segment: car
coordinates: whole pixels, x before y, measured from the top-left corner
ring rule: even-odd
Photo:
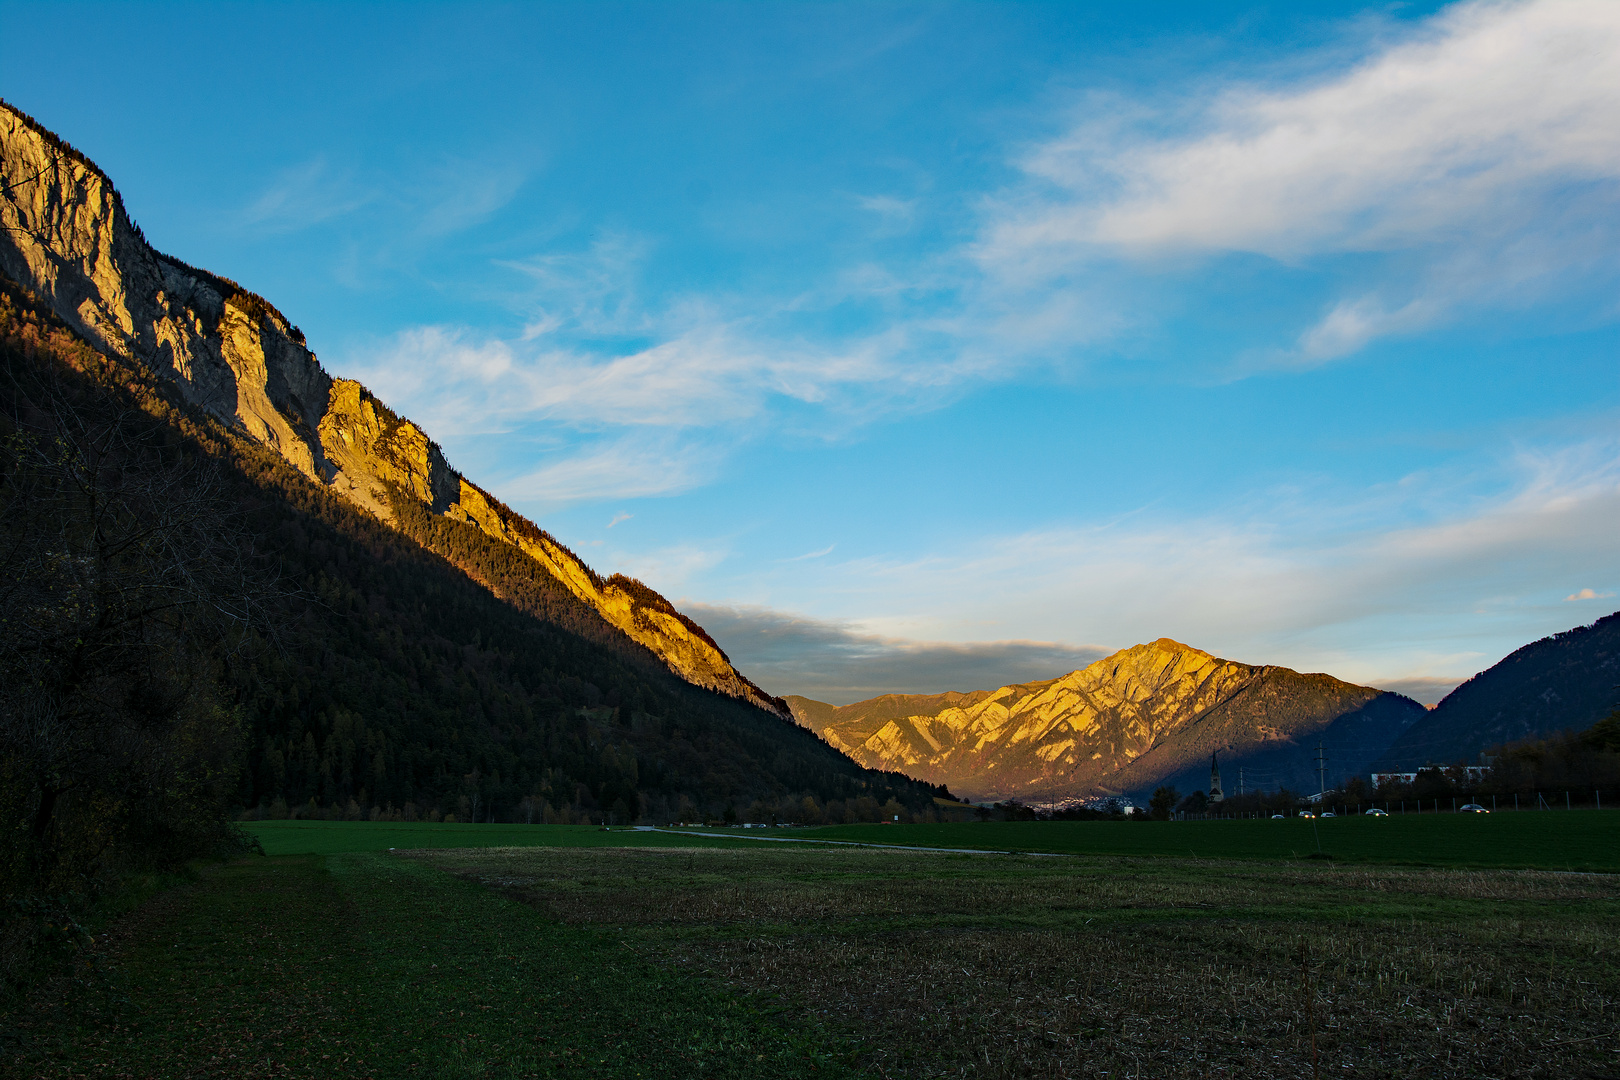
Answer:
[[[1468,803],[1459,808],[1459,812],[1465,812],[1483,814],[1488,814],[1492,811],[1482,805],[1477,803]]]
[[[1387,811],[1375,807],[1364,811],[1364,816],[1389,816]]]
[[[1273,820],[1281,819],[1285,819],[1285,815],[1279,813],[1271,816]]]
[[[1334,812],[1328,811],[1319,815],[1323,818],[1333,818],[1337,816]]]
[[[1302,811],[1298,816],[1305,819],[1313,819],[1317,816],[1314,812],[1308,811]]]

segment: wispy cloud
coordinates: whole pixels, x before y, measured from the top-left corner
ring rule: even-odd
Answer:
[[[642,301],[639,280],[647,246],[621,234],[596,243],[586,252],[543,256],[508,264],[530,284],[518,302],[528,317],[521,335],[504,336],[457,326],[415,326],[350,357],[341,367],[444,441],[542,427],[551,432],[546,466],[502,494],[521,499],[520,489],[547,493],[546,497],[609,498],[629,493],[662,494],[689,488],[726,445],[734,449],[780,426],[761,423],[762,417],[807,410],[817,417],[803,428],[818,437],[883,416],[930,407],[1008,365],[1007,357],[988,349],[970,352],[952,343],[950,330],[906,319],[831,338],[810,336],[794,323],[837,306],[853,294],[872,295],[874,286],[845,283],[828,295],[739,302],[730,310],[722,302],[676,296],[655,307]],[[659,468],[644,471],[649,455],[637,450],[656,445]],[[588,476],[604,484],[600,489],[557,479]],[[615,461],[637,470],[633,475],[609,476]],[[556,460],[559,446],[571,460]]]
[[[1449,685],[1485,668],[1530,638],[1568,627],[1562,582],[1613,571],[1613,536],[1620,534],[1620,444],[1610,441],[1521,452],[1504,466],[1515,476],[1510,491],[1494,494],[1447,477],[1420,477],[1355,499],[1327,497],[1309,504],[1261,498],[1192,520],[1145,513],[1107,525],[1042,529],[989,538],[955,549],[903,558],[878,557],[798,564],[793,582],[778,584],[772,594],[800,596],[808,603],[832,594],[845,609],[883,613],[860,621],[861,632],[911,640],[953,636],[969,627],[1003,627],[1041,638],[1129,644],[1169,636],[1239,662],[1280,664],[1376,686],[1414,685],[1413,678]]]
[[[272,232],[292,232],[354,212],[373,200],[373,195],[358,184],[351,172],[335,169],[321,156],[281,171],[241,214],[241,223],[251,228]]]
[[[632,519],[634,515],[626,512],[621,512],[614,515],[606,527],[610,529],[621,523]]]
[[[1309,366],[1353,354],[1374,339],[1421,328],[1439,316],[1443,306],[1432,299],[1414,300],[1395,310],[1389,310],[1381,299],[1374,295],[1337,301],[1323,319],[1301,334],[1297,349],[1281,362]]]
[[[443,239],[487,222],[509,204],[527,180],[530,170],[514,162],[436,159],[383,173],[354,164],[334,164],[323,155],[278,172],[251,203],[237,214],[231,225],[252,232],[287,233],[348,218],[352,227],[377,229],[364,252],[355,252],[354,259],[373,272],[385,264],[399,270],[404,254],[427,249]],[[340,276],[358,280],[353,266]]]
[[[470,160],[443,161],[428,175],[423,176],[417,198],[421,205],[416,215],[418,231],[427,236],[437,237],[457,233],[487,220],[512,200],[527,179],[527,170],[510,163],[495,163]]]
[[[344,366],[445,440],[543,427],[547,460],[524,476],[522,489],[571,500],[683,491],[714,474],[714,463],[770,431],[809,431],[825,439],[886,416],[932,408],[985,384],[1075,367],[1154,322],[1153,307],[1174,278],[1183,303],[1197,305],[1196,266],[1237,254],[1314,282],[1308,298],[1246,331],[1258,340],[1235,343],[1222,375],[1313,367],[1352,355],[1381,338],[1416,333],[1485,308],[1549,302],[1611,307],[1620,264],[1620,5],[1566,0],[1475,1],[1412,24],[1368,34],[1356,63],[1323,54],[1314,77],[1280,84],[1186,85],[1163,106],[1090,99],[1108,118],[1076,121],[1020,158],[1024,181],[982,203],[982,220],[957,223],[976,241],[905,262],[864,257],[793,295],[658,292],[642,283],[656,240],[609,229],[583,250],[547,252],[499,263],[521,283],[507,298],[523,320],[521,334],[447,325],[411,328]],[[467,169],[469,221],[514,192],[520,171]],[[872,194],[852,199],[859,212],[898,221],[916,212],[916,200]]]
[[[821,558],[831,553],[835,548],[836,544],[829,544],[827,547],[792,557],[786,560],[788,562],[795,562]]]
[[[855,196],[855,202],[860,208],[873,214],[881,221],[885,229],[892,232],[903,231],[911,227],[916,219],[919,201],[915,198],[907,199],[889,195]]]
[[[589,500],[622,499],[679,493],[708,482],[719,464],[720,453],[689,443],[676,444],[667,438],[631,435],[570,445],[566,453],[546,457],[538,468],[501,478],[496,485],[503,498],[554,506]]]

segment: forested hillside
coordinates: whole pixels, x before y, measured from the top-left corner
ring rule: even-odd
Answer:
[[[1618,613],[1526,645],[1456,688],[1422,719],[1405,732],[1371,768],[1382,771],[1409,771],[1430,763],[1449,765],[1463,760],[1474,761],[1479,754],[1501,744],[1543,739],[1568,731],[1583,731],[1607,716],[1620,700],[1620,617]]]
[[[275,453],[186,405],[163,382],[89,347],[20,286],[0,281],[0,339],[8,436],[62,442],[50,419],[63,411],[121,431],[133,473],[189,468],[205,478],[256,553],[258,619],[247,626],[244,646],[222,652],[197,641],[198,677],[217,681],[218,722],[246,751],[225,795],[254,812],[570,821],[764,813],[874,817],[887,801],[923,810],[935,792],[900,775],[861,769],[812,734],[750,703],[683,682],[642,646],[584,611],[553,578],[511,545],[399,495],[393,528],[308,479]],[[8,798],[17,806],[37,804],[39,795],[27,762],[7,760]],[[7,538],[17,542],[22,518],[12,513]]]
[[[561,588],[547,610],[557,614],[567,593],[579,611],[565,616],[571,629],[593,620],[642,646],[679,678],[788,716],[787,707],[737,671],[708,634],[643,583],[617,575],[604,578],[552,537],[452,468],[437,442],[358,383],[326,373],[300,330],[267,300],[231,281],[151,248],[127,212],[113,181],[85,156],[26,115],[0,102],[0,271],[20,283],[93,347],[164,384],[176,400],[201,410],[234,434],[268,448],[308,481],[385,522],[393,522],[401,496],[482,531],[551,576]]]

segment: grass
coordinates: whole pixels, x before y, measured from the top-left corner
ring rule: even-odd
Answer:
[[[554,921],[519,903],[415,861],[370,853],[242,859],[154,899],[97,947],[112,974],[63,981],[37,995],[30,1009],[8,1018],[5,1075],[27,1077],[668,1077],[837,1077],[847,1072],[812,1040],[705,980],[696,979],[599,926]]]
[[[1320,845],[1337,862],[1370,864],[1620,872],[1620,811],[1577,810],[1480,815],[1446,814],[1396,815],[1386,818],[1347,817],[1324,820],[1152,822],[1017,822],[920,825],[865,825],[751,831],[692,828],[683,836],[581,826],[299,821],[268,821],[244,824],[272,855],[428,848],[614,846],[760,845],[763,837],[1068,854],[1264,860],[1273,861],[1307,857]]]
[[[1427,860],[1605,861],[1615,858],[1607,818],[1573,813],[1319,822],[1332,862],[1291,857],[1309,822],[1023,823],[772,831],[771,835],[1082,852],[1061,860],[758,841],[712,829],[689,836],[571,827],[260,821],[251,828],[274,854],[224,864],[146,902],[93,948],[91,960],[0,1024],[1,1074],[28,1077],[984,1077],[1602,1076],[1620,1074],[1620,972],[1612,930],[1620,913],[1620,877],[1530,870],[1396,865]],[[1097,844],[1131,844],[1130,853],[1083,854]],[[1584,855],[1558,845],[1609,844]]]
[[[243,828],[258,838],[268,855],[309,854],[322,855],[351,852],[441,848],[615,846],[687,846],[692,842],[681,837],[619,829],[604,831],[596,826],[396,822],[284,820],[241,823]],[[715,843],[744,843],[735,832],[709,830]]]
[[[897,826],[857,825],[792,831],[789,836],[866,842],[1072,854],[1276,860],[1308,856],[1320,846],[1337,861],[1354,863],[1620,872],[1620,811],[1578,810],[1489,814],[1397,814],[1386,818],[1346,817],[1313,821],[1304,819],[1168,822],[1012,822]]]
[[[1620,975],[1612,929],[1620,909],[1620,881],[1600,875],[1089,856],[1057,861],[760,843],[756,850],[536,849],[425,852],[419,858],[522,900],[558,920],[603,927],[676,965],[754,992],[833,1044],[842,1043],[875,1075],[917,1077],[1244,1076],[1449,1077],[1613,1075],[1617,1065]]]

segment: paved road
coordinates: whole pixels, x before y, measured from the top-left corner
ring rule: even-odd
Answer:
[[[710,838],[721,837],[771,842],[781,842],[863,847],[896,850],[925,852],[992,855],[1021,855],[1035,857],[1070,858],[1071,854],[987,849],[967,849],[835,840],[812,838],[749,835],[746,831],[740,834],[730,830],[712,833],[689,829],[667,829],[654,826],[634,826],[635,831],[655,832],[688,837]]]

